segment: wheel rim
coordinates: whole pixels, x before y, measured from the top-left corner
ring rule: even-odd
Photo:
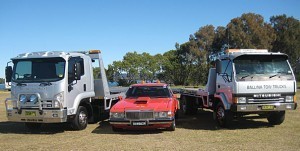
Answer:
[[[223,108],[221,107],[219,107],[217,111],[217,118],[220,124],[222,124],[224,120],[225,116],[225,112]]]
[[[87,116],[85,112],[83,111],[81,111],[79,115],[79,124],[81,125],[85,125],[87,122]]]

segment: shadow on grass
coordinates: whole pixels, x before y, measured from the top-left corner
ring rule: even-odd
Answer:
[[[123,130],[119,132],[115,132],[113,131],[111,126],[108,121],[102,121],[98,124],[100,125],[92,131],[92,133],[99,134],[110,134],[127,135],[135,135],[152,134],[157,134],[162,133],[167,130],[153,129],[136,130]]]
[[[65,124],[43,124],[40,129],[35,130],[31,130],[27,128],[26,127],[24,123],[12,122],[7,121],[5,122],[0,122],[0,134],[51,134],[62,133],[67,129],[68,129]]]
[[[217,125],[215,120],[213,118],[213,112],[209,111],[203,111],[199,110],[197,114],[188,116],[187,115],[179,114],[181,115],[177,121],[177,128],[191,129],[196,130],[196,129],[203,130],[211,130],[226,129],[230,130],[243,129],[252,129],[259,128],[274,127],[271,125],[266,121],[256,121],[253,119],[239,118],[238,120],[234,120],[231,125],[227,128],[221,128]]]

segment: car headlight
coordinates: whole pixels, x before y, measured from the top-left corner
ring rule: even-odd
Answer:
[[[30,102],[33,102],[34,104],[38,102],[38,97],[35,95],[31,95],[30,98]]]
[[[246,97],[235,97],[237,98],[233,98],[235,99],[235,103],[246,103],[247,100]]]
[[[293,96],[286,96],[285,101],[288,102],[293,102],[294,101]]]
[[[168,118],[172,117],[172,112],[170,111],[165,111],[161,112],[155,112],[154,114],[155,118]]]
[[[110,112],[110,118],[124,118],[125,117],[123,112]]]
[[[20,95],[19,100],[21,103],[26,103],[27,99],[26,95],[22,95],[24,94]]]

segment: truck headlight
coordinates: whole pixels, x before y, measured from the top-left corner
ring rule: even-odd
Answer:
[[[110,112],[110,118],[124,118],[125,117],[123,112]]]
[[[235,97],[234,99],[235,103],[246,103],[246,99],[247,101],[246,97]]]
[[[63,107],[64,97],[64,92],[60,92],[62,93],[59,93],[55,95],[54,96],[53,101],[54,99],[54,107],[57,108]]]
[[[155,112],[154,114],[155,118],[167,118],[172,117],[172,112],[170,111],[165,111],[161,112]]]
[[[25,103],[27,100],[27,99],[26,95],[22,95],[24,94],[20,95],[19,100],[21,103]]]
[[[285,101],[288,102],[293,102],[294,101],[293,96],[286,96]]]
[[[30,102],[33,102],[34,104],[38,102],[38,97],[35,95],[31,95],[30,98]]]
[[[6,109],[9,110],[14,110],[12,109],[17,107],[16,102],[15,100],[7,100],[5,101]]]

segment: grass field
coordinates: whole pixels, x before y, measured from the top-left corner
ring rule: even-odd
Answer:
[[[212,119],[212,113],[207,111],[201,111],[195,116],[181,116],[177,123],[177,127],[176,131],[172,132],[160,130],[142,131],[128,131],[116,133],[111,130],[111,127],[107,121],[88,125],[87,129],[80,131],[73,131],[65,127],[65,124],[56,124],[44,125],[40,131],[32,133],[26,129],[22,123],[7,122],[5,113],[4,100],[11,95],[7,92],[0,92],[0,146],[1,150],[184,150],[188,151],[195,150],[300,150],[300,119],[299,108],[295,111],[288,111],[286,115],[286,119],[284,123],[278,126],[269,126],[266,119],[252,120],[245,120],[237,122],[231,129],[223,129],[219,130],[215,128],[214,122]]]

